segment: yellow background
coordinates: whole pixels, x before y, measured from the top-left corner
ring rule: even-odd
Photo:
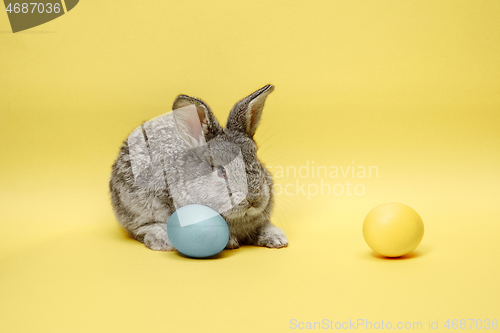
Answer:
[[[500,2],[496,1],[157,1],[82,1],[67,15],[28,31],[12,34],[6,13],[0,17],[0,332],[290,332],[290,319],[303,322],[327,319],[342,322],[361,319],[377,322],[422,322],[425,331],[430,320],[438,320],[442,331],[446,319],[500,319],[500,241],[500,155]],[[353,166],[378,166],[378,178],[322,178],[330,184],[362,183],[365,195],[278,195],[273,221],[289,235],[290,247],[280,250],[249,247],[224,252],[214,260],[189,260],[175,253],[153,252],[122,234],[114,218],[106,188],[111,166],[122,140],[142,122],[170,110],[174,97],[181,93],[204,98],[223,124],[234,102],[269,83],[277,87],[267,100],[257,137],[260,158],[270,166]],[[361,228],[364,217],[375,205],[392,200],[413,207],[424,218],[424,240],[413,254],[393,261],[374,255],[363,240]],[[320,184],[321,178],[277,177],[277,184]]]

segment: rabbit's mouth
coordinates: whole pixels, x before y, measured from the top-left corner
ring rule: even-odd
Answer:
[[[262,213],[264,207],[258,206],[249,206],[251,207],[247,209],[245,213],[245,216],[254,216],[259,214]]]
[[[244,217],[254,217],[262,213],[265,208],[265,206],[259,203],[251,203],[247,200],[244,200],[243,202],[222,214],[226,218],[232,219]]]
[[[244,210],[244,215],[252,217],[258,215],[262,213],[265,207],[262,203],[261,201],[253,201],[245,200]]]

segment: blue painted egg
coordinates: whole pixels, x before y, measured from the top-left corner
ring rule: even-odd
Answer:
[[[194,204],[180,208],[171,215],[167,223],[167,234],[172,244],[178,251],[187,256],[195,258],[203,258],[212,256],[222,251],[226,246],[229,240],[229,228],[226,222],[222,216],[214,210],[206,206]]]

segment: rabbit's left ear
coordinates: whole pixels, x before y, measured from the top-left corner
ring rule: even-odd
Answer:
[[[229,115],[226,126],[228,129],[242,132],[247,134],[252,139],[260,121],[262,112],[267,96],[274,90],[274,86],[270,85],[267,85],[235,104]]]
[[[222,128],[219,124],[208,105],[206,103],[199,99],[185,95],[180,95],[175,99],[172,110],[174,110],[185,107],[189,105],[194,105],[196,108],[200,122],[201,128],[205,137],[206,141],[208,141],[214,137],[222,132]]]

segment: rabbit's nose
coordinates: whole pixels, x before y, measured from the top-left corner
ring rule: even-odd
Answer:
[[[259,201],[257,197],[253,197],[255,198],[247,198],[247,200],[250,205],[251,206],[255,207],[259,205]]]

